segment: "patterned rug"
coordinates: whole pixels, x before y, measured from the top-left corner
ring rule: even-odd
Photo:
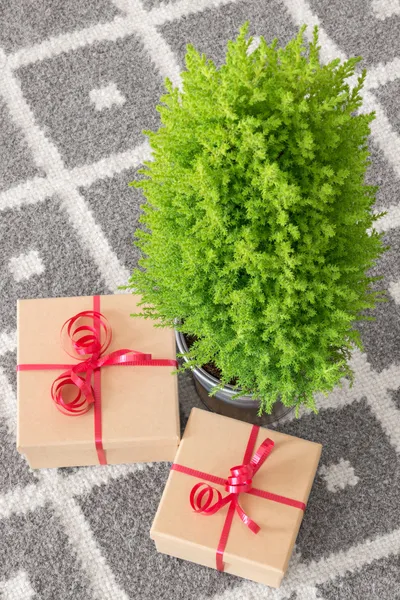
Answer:
[[[9,600],[47,599],[56,600],[198,599],[211,600],[267,599],[282,600],[395,600],[400,598],[400,258],[400,215],[399,194],[400,160],[400,5],[398,0],[174,0],[168,3],[157,0],[4,0],[0,4],[0,436],[0,597]],[[138,257],[131,243],[139,214],[140,193],[126,186],[150,151],[141,129],[156,127],[158,118],[154,109],[166,75],[177,84],[187,41],[221,63],[225,45],[247,18],[255,35],[286,42],[303,22],[320,25],[323,60],[362,54],[369,71],[364,97],[366,110],[376,110],[371,146],[373,163],[368,180],[380,185],[377,208],[388,210],[379,225],[391,247],[375,271],[383,274],[389,302],[378,307],[375,321],[362,325],[365,353],[354,354],[355,384],[319,401],[320,414],[287,419],[278,429],[324,444],[321,463],[290,567],[280,591],[156,553],[148,532],[168,474],[168,463],[32,472],[15,450],[16,396],[16,298],[112,293],[125,282]],[[183,424],[192,406],[200,404],[189,375],[180,379],[180,399]]]

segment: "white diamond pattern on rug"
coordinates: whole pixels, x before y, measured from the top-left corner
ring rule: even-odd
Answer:
[[[305,586],[296,590],[296,600],[324,600],[324,599],[318,592],[318,591],[315,586]]]
[[[383,20],[387,18],[391,17],[397,14],[400,14],[400,0],[372,0],[372,9],[376,18]]]
[[[16,282],[19,282],[28,279],[34,275],[41,275],[44,271],[44,264],[37,250],[32,250],[27,253],[24,253],[10,259],[9,266],[9,270],[13,275]]]
[[[248,49],[248,54],[250,54],[254,52],[258,46],[260,42],[260,36],[254,36],[252,41]]]
[[[113,107],[115,105],[122,105],[126,102],[126,98],[123,95],[118,89],[115,83],[113,82],[105,86],[91,90],[90,94],[89,94],[91,102],[95,105],[96,110],[99,111]]]
[[[0,592],[2,593],[1,598],[4,600],[30,600],[34,597],[35,593],[31,586],[27,573],[23,571],[19,571],[16,575],[7,581],[0,583]]]
[[[400,281],[396,281],[398,282],[391,282],[389,286],[389,291],[394,300],[396,304],[400,304]]]
[[[112,154],[129,151],[144,143],[143,129],[157,128],[159,119],[155,106],[163,92],[163,82],[148,54],[144,51],[140,36],[133,33],[116,42],[108,40],[82,46],[44,60],[24,65],[16,71],[20,87],[21,100],[30,106],[38,129],[46,131],[46,136],[42,136],[40,150],[50,148],[54,156],[50,159],[47,151],[42,158],[48,172],[52,163],[59,162],[60,176],[68,175],[65,170],[102,160]],[[40,138],[37,129],[31,142],[36,146]],[[32,118],[28,124],[32,128]],[[55,174],[54,166],[50,171]]]
[[[13,332],[4,331],[0,333],[0,357],[7,352],[12,352],[16,350],[17,346],[17,334],[16,330],[12,331]]]
[[[355,474],[354,469],[348,460],[341,459],[337,464],[333,464],[328,466],[322,465],[319,470],[320,475],[324,478],[327,488],[330,492],[334,493],[344,489],[348,486],[354,486],[358,483],[359,479]]]

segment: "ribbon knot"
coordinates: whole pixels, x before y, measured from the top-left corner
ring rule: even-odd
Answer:
[[[99,311],[93,310],[81,311],[69,319],[63,325],[61,331],[61,338],[65,352],[73,358],[83,358],[85,359],[71,366],[55,379],[51,388],[51,396],[58,409],[65,414],[72,416],[78,416],[86,413],[95,402],[95,391],[91,381],[94,373],[104,365],[106,360],[116,353],[112,353],[100,359],[111,343],[112,331],[107,319]],[[75,387],[75,397],[65,399],[66,386]],[[84,323],[84,319],[89,319],[90,323]],[[69,351],[72,347],[73,352]],[[66,338],[68,346],[65,342]]]
[[[251,441],[246,452],[243,464],[235,466],[230,469],[230,475],[226,480],[222,480],[225,490],[229,493],[223,498],[220,491],[203,482],[200,482],[194,485],[190,494],[190,504],[195,512],[204,514],[210,516],[214,514],[229,503],[229,507],[226,524],[227,529],[226,538],[228,534],[234,513],[236,512],[242,521],[253,533],[257,534],[260,529],[259,525],[252,520],[244,511],[239,502],[239,495],[242,493],[249,493],[252,489],[252,478],[267,458],[272,450],[274,443],[271,439],[267,438],[260,446],[250,461],[249,455],[256,439]],[[222,557],[223,551],[217,551],[217,568],[223,571],[223,566]],[[225,536],[223,531],[221,538],[224,541],[219,545],[224,548],[226,543],[224,540]],[[214,481],[218,483],[218,478]],[[258,432],[254,429],[255,434]]]
[[[247,493],[252,487],[252,479],[254,472],[254,470],[251,464],[245,464],[241,465],[235,466],[230,469],[231,474],[228,478],[225,486],[225,490],[234,494]]]
[[[51,389],[51,396],[58,409],[65,414],[72,416],[78,416],[86,413],[96,401],[96,379],[99,375],[101,367],[112,366],[177,366],[176,361],[165,359],[153,359],[152,355],[128,349],[120,349],[104,355],[110,344],[112,337],[112,330],[105,316],[97,310],[80,312],[65,322],[61,330],[62,343],[66,337],[69,346],[76,354],[71,353],[64,343],[64,349],[73,359],[84,357],[80,362],[70,365],[64,365],[67,369],[54,380]],[[72,386],[75,390],[75,396],[71,399],[64,396],[66,386]],[[90,319],[94,324],[82,324],[82,319]],[[99,391],[99,382],[97,386]]]

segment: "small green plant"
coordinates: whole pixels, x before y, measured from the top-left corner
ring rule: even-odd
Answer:
[[[380,299],[367,272],[383,251],[381,237],[372,226],[377,217],[371,214],[377,188],[363,183],[369,155],[367,141],[374,114],[355,114],[362,102],[360,95],[366,73],[362,73],[352,90],[346,80],[353,75],[360,58],[352,58],[341,64],[339,58],[324,66],[320,63],[317,27],[309,44],[304,41],[305,26],[285,48],[279,48],[275,39],[270,46],[262,37],[256,51],[249,53],[246,23],[235,42],[229,42],[225,63],[220,69],[188,45],[182,91],[166,82],[167,93],[160,100],[161,127],[155,132],[148,132],[154,156],[141,172],[146,176],[132,184],[143,189],[147,200],[142,218],[143,228],[137,232],[137,244],[142,254],[139,268],[134,271],[128,286],[143,295],[143,314],[171,327],[178,318],[181,330],[198,338],[190,349],[188,367],[213,361],[222,373],[222,385],[235,378],[238,388],[260,400],[260,412],[269,412],[278,398],[287,406],[303,404],[315,411],[314,394],[329,391],[345,376],[351,376],[348,358],[353,345],[361,346],[360,336],[353,324]]]

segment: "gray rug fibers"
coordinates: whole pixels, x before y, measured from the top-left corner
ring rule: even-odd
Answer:
[[[0,531],[0,597],[10,600],[46,599],[103,600],[149,599],[258,600],[395,600],[400,598],[400,468],[400,216],[399,193],[400,161],[400,6],[397,0],[173,0],[164,3],[159,0],[0,0]],[[248,18],[253,33],[286,42],[303,22],[320,25],[324,61],[336,56],[362,55],[369,70],[364,108],[377,111],[371,141],[372,163],[368,178],[380,186],[376,210],[388,210],[380,225],[391,248],[377,267],[388,291],[388,302],[377,307],[376,321],[362,325],[365,352],[353,355],[356,383],[320,401],[320,415],[302,414],[300,420],[288,419],[278,429],[324,444],[321,463],[287,577],[279,591],[156,553],[148,533],[170,465],[158,464],[32,472],[15,450],[16,298],[112,293],[124,282],[138,257],[131,243],[139,215],[140,194],[126,186],[149,151],[141,129],[157,126],[156,104],[166,75],[177,84],[187,41],[221,63],[226,42]],[[200,405],[189,376],[180,378],[180,401],[183,424],[192,406]]]

